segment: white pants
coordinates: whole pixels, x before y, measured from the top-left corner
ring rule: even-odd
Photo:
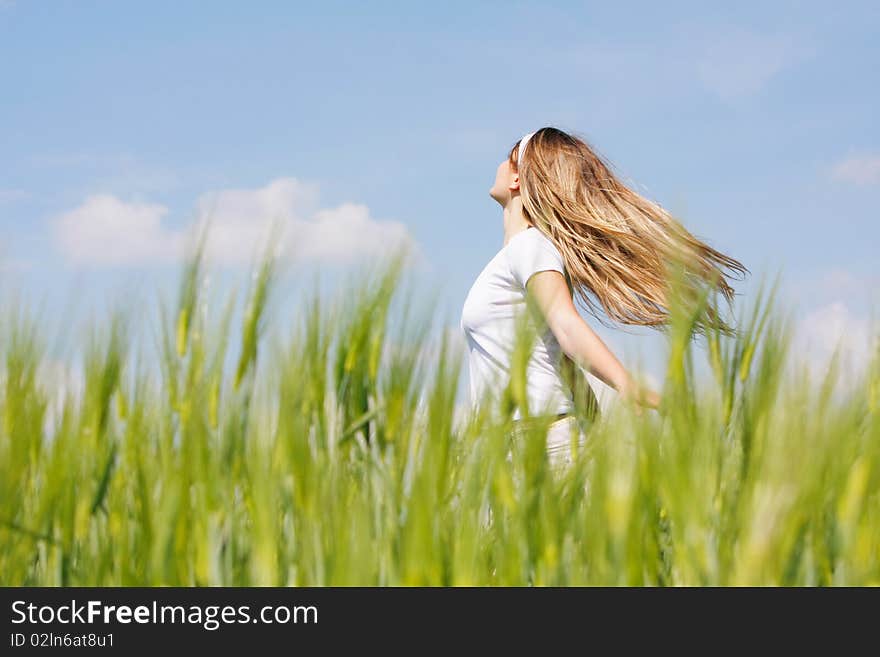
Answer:
[[[574,417],[566,416],[555,421],[548,426],[546,441],[546,449],[550,465],[553,470],[558,471],[571,464],[574,458],[573,447],[576,440],[580,450],[586,442],[586,436],[580,430]],[[508,460],[512,460],[512,454],[508,453]]]
[[[574,458],[573,445],[577,441],[577,449],[582,449],[587,437],[579,429],[575,417],[567,416],[552,423],[548,429],[546,447],[551,467],[557,470],[571,464]]]
[[[546,440],[546,449],[551,470],[555,475],[562,472],[574,461],[573,444],[577,441],[578,450],[584,449],[587,437],[580,430],[574,417],[568,416],[555,421],[549,425]],[[492,510],[489,506],[484,506],[481,512],[481,521],[484,528],[491,523],[493,515]],[[512,462],[513,454],[508,451],[507,460]]]

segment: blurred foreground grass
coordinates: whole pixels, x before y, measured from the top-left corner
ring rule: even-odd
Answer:
[[[407,313],[391,317],[403,270],[400,257],[363,275],[359,291],[330,303],[316,294],[302,305],[287,339],[269,345],[265,337],[266,310],[276,273],[270,258],[255,269],[238,344],[230,345],[231,302],[216,311],[205,298],[203,255],[195,253],[182,275],[176,307],[163,313],[160,375],[131,354],[131,323],[119,312],[97,327],[85,353],[80,393],[48,384],[39,375],[47,357],[40,323],[3,303],[0,404],[0,585],[880,585],[880,378],[876,356],[865,377],[841,395],[834,366],[820,385],[783,373],[791,355],[788,324],[773,311],[772,296],[752,303],[738,336],[708,334],[705,349],[691,346],[692,314],[676,308],[668,336],[668,372],[661,411],[636,415],[623,403],[597,419],[581,414],[590,439],[569,469],[556,475],[547,469],[541,420],[517,443],[502,412],[455,414],[462,353],[444,338],[438,343],[429,337],[430,322]],[[694,353],[709,358],[714,384],[697,386],[693,374]],[[511,385],[504,410],[523,395],[521,377]]]

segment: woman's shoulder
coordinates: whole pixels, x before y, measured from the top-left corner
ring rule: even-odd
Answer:
[[[508,243],[507,258],[512,277],[520,286],[524,287],[531,276],[539,271],[552,270],[565,274],[565,263],[560,251],[547,236],[535,227],[531,227],[513,236]]]
[[[536,236],[537,233],[540,237],[540,232],[536,227],[530,226],[517,232],[509,240],[507,245],[511,248],[519,248],[519,245],[532,241]]]
[[[554,242],[537,227],[532,226],[513,236],[509,242],[511,249],[514,253],[527,253],[536,250],[540,250],[549,251],[561,255]]]

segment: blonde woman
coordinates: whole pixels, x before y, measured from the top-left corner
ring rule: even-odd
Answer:
[[[529,416],[548,414],[556,417],[547,434],[547,451],[553,465],[570,462],[570,447],[574,439],[585,440],[575,421],[572,371],[575,363],[617,391],[622,398],[648,408],[658,408],[660,395],[640,385],[575,309],[574,300],[578,299],[593,316],[600,307],[610,319],[623,324],[660,327],[668,321],[668,262],[688,262],[688,271],[697,275],[688,279],[694,295],[704,282],[714,286],[730,302],[734,294],[722,270],[748,272],[742,264],[698,240],[664,209],[623,185],[584,139],[553,127],[545,127],[521,137],[500,164],[490,194],[503,208],[503,246],[477,277],[462,308],[461,325],[467,340],[471,401],[475,405],[510,382],[515,319],[524,307],[538,308],[539,338],[535,341],[526,368],[526,396]],[[696,324],[699,331],[711,321],[727,334],[731,331],[710,305]],[[511,419],[521,422],[526,415],[517,407]]]

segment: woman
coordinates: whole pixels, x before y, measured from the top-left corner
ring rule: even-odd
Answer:
[[[717,287],[730,303],[733,293],[722,270],[748,271],[742,264],[701,242],[660,206],[627,188],[584,140],[553,127],[545,127],[522,137],[499,166],[489,195],[503,207],[503,247],[476,278],[463,306],[461,324],[467,338],[471,397],[474,405],[510,384],[517,316],[524,307],[536,308],[542,331],[533,345],[526,368],[525,414],[518,406],[512,415],[514,420],[545,413],[557,416],[547,434],[547,449],[552,462],[571,462],[569,447],[576,434],[571,372],[575,363],[618,391],[622,398],[650,408],[659,408],[660,395],[639,385],[576,310],[573,299],[578,298],[593,315],[598,307],[588,295],[593,294],[608,317],[623,324],[659,327],[668,322],[667,283],[670,262],[685,262],[697,276],[686,279],[694,296],[705,281]],[[701,331],[710,321],[727,334],[731,331],[709,305],[696,324]]]

